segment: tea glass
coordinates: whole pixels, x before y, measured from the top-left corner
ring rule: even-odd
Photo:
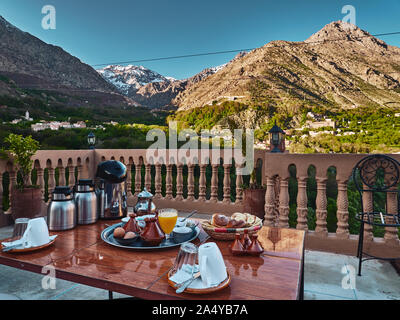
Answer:
[[[13,240],[17,240],[21,238],[24,235],[25,231],[26,230],[30,219],[28,218],[17,218],[15,221],[12,238],[13,236]]]
[[[192,243],[188,242],[181,245],[178,254],[171,272],[171,276],[172,276],[183,270],[182,282],[193,276],[195,272],[196,266],[198,259],[198,247]]]

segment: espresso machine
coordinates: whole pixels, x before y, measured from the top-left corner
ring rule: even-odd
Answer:
[[[116,219],[121,218],[127,215],[127,200],[126,187],[125,185],[127,177],[127,167],[121,162],[113,160],[109,160],[100,163],[97,168],[96,177],[100,179],[100,185],[97,191],[98,197],[98,201],[101,201],[103,205],[98,206],[99,210],[99,219]]]

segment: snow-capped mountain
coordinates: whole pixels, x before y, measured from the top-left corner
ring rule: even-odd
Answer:
[[[171,77],[165,76],[142,66],[126,65],[128,66],[112,65],[97,70],[98,73],[107,81],[117,88],[119,92],[133,99],[139,103],[153,108],[162,107],[166,105],[170,105],[172,100],[187,87],[202,80],[224,68],[226,64],[224,65],[208,68],[189,78],[181,80],[178,80]]]
[[[96,71],[103,76],[102,77],[110,83],[114,85],[121,93],[127,95],[131,92],[135,92],[136,91],[147,84],[157,82],[171,82],[176,80],[171,77],[165,77],[156,72],[142,66],[126,65],[128,66],[114,65],[110,65]]]

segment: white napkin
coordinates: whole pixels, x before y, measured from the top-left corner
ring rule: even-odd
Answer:
[[[171,278],[170,276],[170,280],[178,284],[190,279],[192,276],[192,269],[191,265],[183,265],[181,269],[176,272]],[[206,288],[203,284],[203,283],[200,276],[191,283],[188,287],[188,288],[197,289],[202,289]],[[199,271],[199,266],[196,264],[194,268],[193,273],[194,274]]]
[[[14,249],[21,249],[30,248],[31,246],[32,245],[23,246],[23,238],[10,242],[3,242],[1,243],[5,248],[19,244],[19,246]],[[53,241],[58,235],[51,235],[53,236],[49,236],[49,242]]]

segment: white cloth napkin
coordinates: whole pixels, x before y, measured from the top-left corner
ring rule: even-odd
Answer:
[[[192,267],[193,266],[185,264],[187,265],[183,265],[181,269],[176,272],[171,278],[170,276],[170,280],[178,284],[190,279],[192,276]],[[203,284],[203,283],[200,276],[191,283],[188,287],[188,288],[197,289],[202,289],[206,288]],[[193,273],[194,274],[199,271],[199,266],[196,264],[194,268]]]

